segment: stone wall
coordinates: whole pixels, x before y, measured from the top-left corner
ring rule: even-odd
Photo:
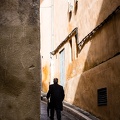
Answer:
[[[0,3],[0,120],[39,120],[40,118],[40,51],[40,40],[39,36],[40,32],[39,27],[39,1],[37,0],[1,0]]]

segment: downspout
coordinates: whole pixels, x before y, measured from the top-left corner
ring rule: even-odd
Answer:
[[[51,52],[54,48],[54,0],[51,0]],[[50,84],[53,83],[54,71],[54,55],[53,57],[50,53]]]

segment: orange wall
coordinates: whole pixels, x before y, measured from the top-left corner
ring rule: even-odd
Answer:
[[[64,88],[65,90],[65,101],[75,105],[89,112],[103,120],[119,120],[120,116],[119,111],[120,106],[119,99],[119,93],[120,89],[119,84],[119,77],[120,79],[119,70],[120,70],[119,65],[120,58],[119,55],[114,56],[120,52],[120,33],[119,35],[120,27],[120,19],[119,14],[115,15],[102,29],[96,32],[95,36],[90,39],[85,45],[82,50],[78,53],[78,57],[71,61],[71,53],[69,41],[63,46],[62,46],[58,52],[50,58],[49,52],[53,51],[70,33],[74,28],[78,27],[78,43],[87,35],[107,17],[115,10],[118,5],[120,5],[120,0],[88,0],[84,1],[82,0],[78,0],[78,4],[73,4],[74,8],[70,14],[68,11],[68,1],[63,0],[57,1],[59,0],[52,0],[48,2],[46,1],[42,2],[41,7],[41,49],[41,55],[43,55],[42,62],[42,73],[43,79],[42,83],[43,91],[47,91],[49,84],[49,82],[52,83],[52,77],[58,77],[60,82],[60,63],[59,58],[60,60],[59,52],[63,49],[65,49],[65,75],[66,83]],[[107,88],[107,94],[108,102],[106,106],[98,106],[97,101],[97,90],[105,87]],[[53,71],[51,71],[51,66],[52,68]]]
[[[120,93],[115,91],[115,86],[119,92],[119,79],[120,75],[116,75],[116,71],[119,71],[119,60],[119,56],[113,57],[119,52],[120,44],[120,33],[119,35],[120,27],[120,19],[119,15],[114,15],[116,16],[112,19],[87,43],[85,45],[81,52],[78,54],[78,58],[71,62],[70,59],[70,54],[69,43],[66,43],[59,51],[65,48],[65,67],[66,71],[65,72],[66,78],[65,93],[66,95],[65,100],[70,103],[74,104],[95,115],[103,120],[115,119],[118,120],[120,116],[117,109],[115,111],[115,107],[120,105],[118,102],[118,94]],[[110,14],[114,11],[119,4],[120,6],[120,1],[118,0],[115,1],[111,0],[95,0],[97,1],[91,0],[82,1],[84,0],[78,0],[77,12],[73,9],[70,21],[69,19],[68,6],[68,2],[63,0],[59,1],[55,0],[54,3],[54,43],[56,47],[54,49],[61,43],[74,28],[78,27],[78,40],[79,42],[98,25]],[[97,89],[107,87],[108,91],[108,105],[101,107],[97,105]],[[55,60],[55,75],[59,76],[60,71],[59,70],[59,52],[54,56]],[[111,91],[112,93],[114,95],[111,95]],[[113,117],[116,116],[116,118]]]

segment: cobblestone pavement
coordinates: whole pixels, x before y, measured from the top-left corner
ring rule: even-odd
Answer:
[[[41,101],[41,120],[50,120],[48,116],[47,115],[47,106],[45,102],[43,101]],[[63,110],[62,113],[62,120],[79,120],[76,118],[74,118],[76,117]],[[55,115],[55,119],[53,120],[57,120],[56,117],[56,113]]]

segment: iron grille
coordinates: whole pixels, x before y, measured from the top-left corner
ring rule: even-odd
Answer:
[[[98,106],[108,105],[107,104],[107,88],[100,88],[102,89],[98,89]]]

